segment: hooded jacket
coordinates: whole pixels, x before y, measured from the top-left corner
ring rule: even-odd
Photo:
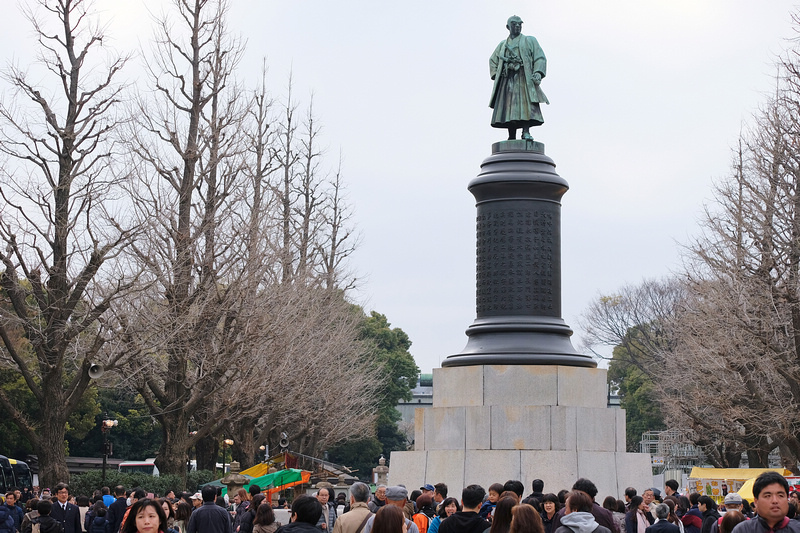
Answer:
[[[592,514],[588,512],[572,512],[561,517],[561,526],[557,529],[555,533],[610,533],[609,529],[603,526],[599,525]]]
[[[96,516],[92,521],[88,530],[87,528],[87,533],[105,533],[107,526],[108,522],[106,516]]]

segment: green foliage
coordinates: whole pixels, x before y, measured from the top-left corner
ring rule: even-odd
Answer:
[[[376,364],[380,364],[389,377],[383,396],[379,403],[378,417],[376,427],[378,438],[383,446],[383,454],[388,460],[391,450],[406,450],[406,440],[395,424],[402,418],[396,407],[400,400],[411,401],[411,391],[416,385],[419,374],[419,369],[409,351],[411,342],[407,334],[399,328],[392,328],[385,315],[372,311],[369,317],[366,317],[361,330],[361,338],[371,340],[376,348],[374,356]]]
[[[198,470],[187,473],[186,491],[193,493],[199,491],[200,486],[212,481],[218,479],[217,475],[214,471],[208,470]]]
[[[330,459],[335,462],[357,470],[354,475],[363,481],[369,481],[371,476],[372,468],[378,465],[378,460],[383,450],[382,441],[375,437],[349,441],[333,447],[328,450]]]
[[[121,485],[127,488],[140,487],[159,496],[166,494],[169,490],[173,490],[177,493],[183,490],[193,493],[197,491],[199,486],[216,479],[214,472],[205,470],[190,472],[187,477],[186,487],[182,486],[181,478],[176,475],[169,475],[153,476],[141,473],[128,474],[109,468],[107,471],[105,484],[102,480],[102,474],[101,470],[91,471],[80,475],[72,476],[70,484],[72,492],[79,495],[90,495],[103,486],[113,487],[117,485]]]
[[[174,475],[155,476],[139,473],[132,474],[122,473],[112,468],[107,471],[105,485],[102,480],[102,474],[100,470],[91,471],[80,475],[72,476],[70,483],[71,489],[75,494],[84,495],[90,495],[103,486],[113,487],[117,485],[128,487],[140,487],[159,496],[163,496],[169,490],[180,491],[182,482],[179,477]]]
[[[411,342],[407,334],[399,328],[391,328],[386,316],[376,312],[372,311],[369,317],[365,318],[359,338],[372,341],[376,348],[374,355],[375,362],[383,366],[384,371],[388,373],[389,377],[383,396],[379,403],[380,416],[390,419],[395,422],[401,418],[396,406],[400,400],[410,401],[411,397],[411,389],[415,387],[419,373],[419,369],[409,351]]]
[[[66,427],[67,450],[71,443],[83,440],[96,425],[95,418],[100,411],[98,403],[98,390],[94,387],[89,387],[76,408],[69,416]],[[21,374],[17,371],[5,369],[0,371],[0,386],[16,408],[25,413],[33,420],[41,419],[39,406]],[[21,458],[33,452],[32,444],[24,437],[15,424],[7,417],[1,417],[0,422],[0,449],[7,455],[17,458]],[[64,378],[71,379],[71,375]]]
[[[608,369],[608,380],[612,390],[617,390],[620,397],[621,407],[626,410],[626,449],[630,452],[638,452],[642,433],[652,431],[665,429],[663,414],[659,405],[659,399],[655,396],[653,381],[639,368],[634,363],[627,349],[617,345],[613,352],[613,356]],[[673,376],[672,379],[680,379],[680,376]]]
[[[19,372],[10,370],[0,370],[0,385],[11,400],[21,411],[32,414],[39,413],[34,397],[25,383],[24,379]],[[33,453],[33,448],[30,442],[24,437],[15,424],[7,417],[0,417],[0,450],[9,457],[23,458],[28,454]]]
[[[149,414],[142,399],[138,394],[119,388],[100,389],[99,397],[98,414],[94,419],[91,430],[82,439],[68,438],[70,445],[70,455],[84,457],[102,457],[103,437],[100,428],[106,412],[109,418],[118,420],[118,426],[111,429],[107,438],[113,444],[113,457],[128,460],[143,460],[156,455],[162,436],[158,425]]]
[[[100,412],[100,407],[98,403],[98,391],[96,387],[90,386],[82,397],[77,409],[70,414],[67,422],[66,433],[67,440],[83,440],[91,430],[96,427],[96,417]]]

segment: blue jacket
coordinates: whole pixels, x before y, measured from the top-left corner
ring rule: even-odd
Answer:
[[[11,512],[11,508],[6,505],[0,505],[0,533],[14,533],[16,529],[14,519]]]
[[[90,525],[87,529],[87,533],[105,533],[106,531],[108,521],[105,515],[101,517],[97,516],[92,521]]]
[[[480,518],[487,519],[494,509],[496,505],[487,499],[482,505],[480,509],[478,514]]]
[[[17,532],[21,530],[21,523],[24,517],[24,513],[22,509],[18,506],[14,505],[15,506],[10,506],[6,504],[6,506],[10,513],[14,521],[14,525]]]

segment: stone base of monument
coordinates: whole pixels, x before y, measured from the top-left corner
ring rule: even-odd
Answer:
[[[446,482],[451,496],[459,498],[463,487],[476,482],[486,488],[493,483],[514,479],[522,481],[528,492],[533,479],[543,479],[546,493],[570,488],[578,477],[590,478],[598,487],[598,501],[610,494],[620,499],[625,488],[631,486],[641,490],[652,485],[651,461],[649,454],[627,453],[625,449],[625,410],[607,407],[606,371],[602,369],[547,365],[484,365],[448,367],[434,370],[434,396],[432,408],[415,410],[415,450],[391,453],[389,480],[391,484],[402,484],[411,490],[428,483]]]

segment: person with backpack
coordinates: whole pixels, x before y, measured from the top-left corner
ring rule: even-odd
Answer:
[[[53,504],[50,500],[41,500],[37,506],[39,517],[34,520],[32,524],[32,533],[64,533],[64,527],[62,523],[50,516]]]
[[[416,501],[418,512],[413,515],[412,519],[417,526],[420,533],[427,533],[428,527],[435,514],[433,507],[433,500],[432,493],[424,493],[418,497]]]
[[[24,515],[21,525],[21,533],[32,533],[32,521],[37,518],[38,518],[39,514],[37,508],[38,504],[40,500],[36,497],[32,497],[34,498],[29,499],[25,507],[30,510]]]

